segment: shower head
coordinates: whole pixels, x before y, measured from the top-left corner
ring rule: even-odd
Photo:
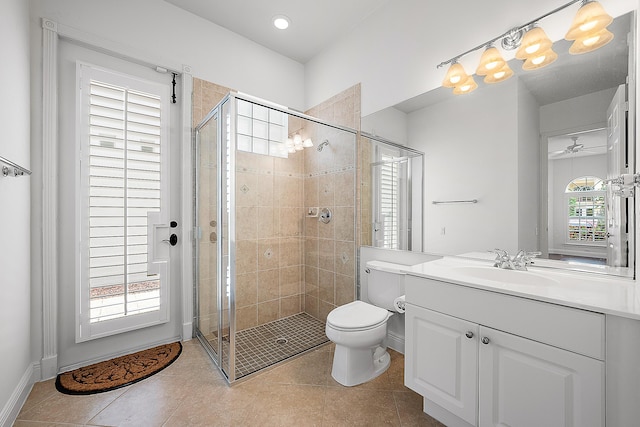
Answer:
[[[318,145],[317,150],[319,152],[321,152],[323,150],[324,146],[328,146],[329,145],[329,141],[325,139],[322,143]]]

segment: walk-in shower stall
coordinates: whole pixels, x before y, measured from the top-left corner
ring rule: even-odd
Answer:
[[[332,125],[302,114],[244,95],[230,93],[195,127],[195,218],[196,230],[194,266],[195,300],[195,334],[229,381],[233,382],[279,362],[327,342],[324,330],[326,317],[330,310],[355,298],[356,242],[356,134],[353,130]]]

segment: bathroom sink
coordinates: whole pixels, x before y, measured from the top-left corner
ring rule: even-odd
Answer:
[[[500,282],[507,284],[518,285],[551,286],[560,284],[557,281],[548,277],[528,271],[511,270],[485,266],[461,266],[454,268],[457,273],[470,278]]]

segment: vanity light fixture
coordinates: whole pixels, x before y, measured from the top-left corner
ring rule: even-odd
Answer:
[[[554,62],[558,56],[552,49],[553,44],[542,28],[535,26],[539,21],[564,9],[578,2],[582,3],[564,39],[575,41],[570,49],[570,54],[581,54],[595,50],[609,43],[615,36],[605,28],[614,20],[596,0],[573,0],[533,20],[518,27],[513,28],[497,37],[439,64],[437,68],[450,64],[444,80],[441,86],[454,89],[454,94],[468,94],[478,87],[471,75],[467,75],[463,67],[458,61],[461,57],[485,47],[476,71],[476,75],[485,76],[484,83],[496,83],[507,79],[512,76],[513,72],[507,64],[498,50],[492,45],[499,40],[503,49],[510,50],[518,48],[515,57],[524,61],[523,70],[533,70],[541,68]]]
[[[502,68],[506,63],[499,51],[494,47],[492,45],[488,45],[486,50],[483,53],[481,57],[480,62],[476,71],[476,74],[480,76],[484,76],[489,74]]]
[[[462,65],[453,60],[453,61],[448,71],[442,84],[445,87],[449,88],[453,88],[467,80],[468,76]]]
[[[470,93],[475,90],[478,86],[473,77],[474,76],[468,76],[466,80],[462,83],[454,87],[453,93],[457,95]]]
[[[484,82],[491,84],[501,82],[511,77],[514,73],[506,62],[505,65],[500,69],[489,74],[484,78]]]

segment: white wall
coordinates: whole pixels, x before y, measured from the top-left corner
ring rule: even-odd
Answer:
[[[588,94],[562,101],[540,107],[540,133],[544,135],[553,136],[578,130],[590,129],[606,125],[606,111],[618,87],[616,87]]]
[[[305,83],[306,105],[311,106],[356,83],[361,83],[362,95],[362,116],[367,115],[433,89],[439,87],[447,68],[435,68],[438,64],[499,35],[513,26],[527,22],[556,8],[562,3],[555,0],[524,1],[498,0],[479,2],[459,0],[444,1],[438,0],[403,0],[388,2],[357,27],[352,33],[309,61],[305,67]],[[558,40],[564,36],[578,8],[576,4],[557,14],[543,20],[541,24],[552,40]],[[638,7],[638,0],[600,0],[606,11],[615,17]],[[468,71],[476,67],[480,52],[463,57],[461,61]]]
[[[30,185],[32,177],[4,177],[0,176],[0,198],[2,205],[0,212],[0,229],[3,247],[0,256],[0,337],[0,352],[2,359],[0,366],[0,425],[11,424],[16,414],[12,412],[12,402],[20,392],[21,381],[26,375],[30,381],[31,366],[30,347],[30,225],[29,221],[30,205]],[[0,17],[0,38],[3,42],[2,49],[3,64],[0,68],[0,79],[3,83],[3,101],[0,105],[0,127],[2,134],[0,141],[0,155],[26,168],[33,168],[30,159],[30,90],[29,83],[30,69],[29,56],[28,3],[21,0],[4,0]]]
[[[518,180],[518,105],[517,80],[513,78],[501,84],[481,89],[466,97],[452,97],[444,101],[409,114],[408,127],[409,145],[425,153],[425,188],[424,225],[425,245],[423,250],[430,253],[453,254],[499,248],[512,252],[518,250]],[[432,201],[463,200],[478,199],[478,204],[456,204],[434,205]]]
[[[361,131],[369,133],[403,145],[407,145],[407,121],[408,119],[407,114],[393,107],[389,107],[361,118]]]

